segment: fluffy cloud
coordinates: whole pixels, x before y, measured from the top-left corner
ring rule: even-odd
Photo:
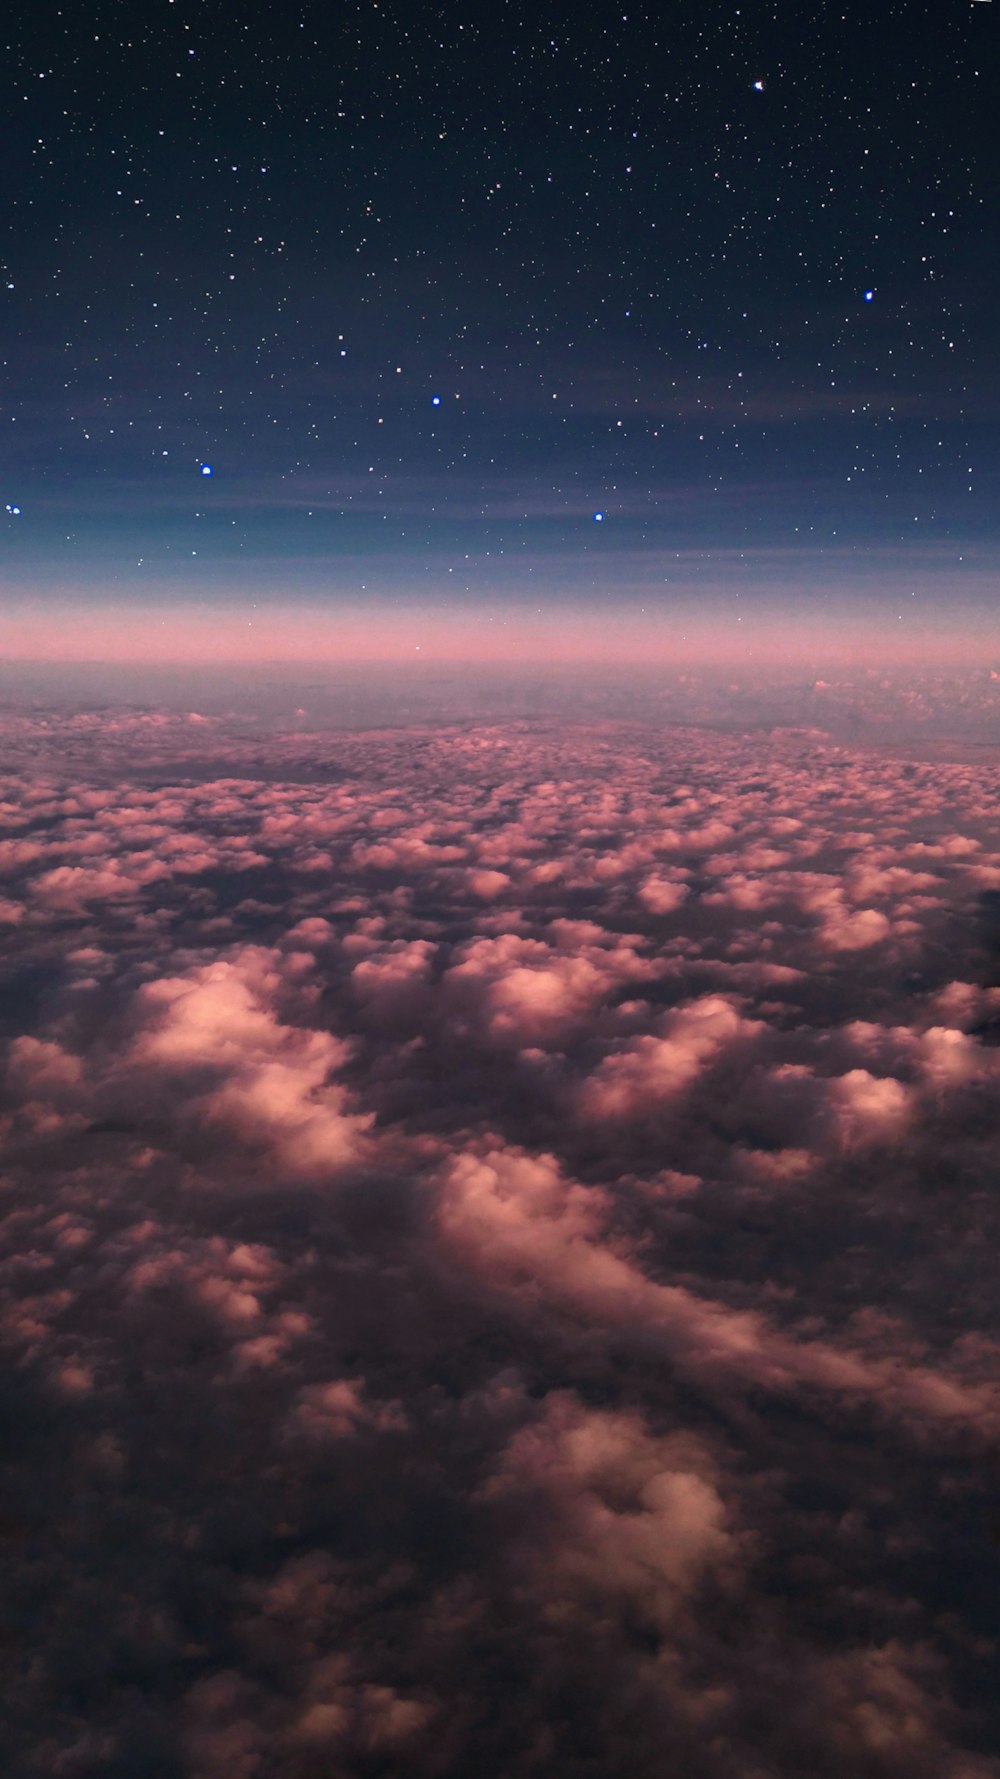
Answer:
[[[137,990],[131,1015],[140,1028],[124,1056],[124,1071],[145,1077],[140,1092],[157,1093],[161,1082],[179,1081],[192,1114],[207,1124],[220,1126],[251,1150],[262,1145],[274,1165],[296,1175],[334,1172],[358,1157],[374,1114],[349,1112],[344,1089],[328,1080],[350,1055],[349,1045],[325,1031],[280,1023],[273,1006],[285,983],[270,958],[258,948],[243,948],[231,959],[196,968],[187,976],[158,978]]]
[[[727,1507],[718,1490],[711,1453],[689,1434],[653,1436],[637,1414],[585,1409],[575,1397],[555,1392],[547,1398],[542,1415],[515,1433],[481,1495],[503,1505],[511,1531],[510,1558],[525,1584],[535,1587],[546,1609],[588,1617],[597,1611],[635,1612],[658,1629],[669,1631],[707,1576],[724,1582],[732,1569],[742,1570],[746,1554],[728,1521]]]
[[[11,1776],[164,1774],[165,1779],[444,1779],[474,1771],[521,1779],[648,1779],[676,1770],[709,1779],[999,1779],[992,1457],[1000,1424],[1000,1350],[995,1323],[999,845],[989,770],[982,763],[867,756],[814,735],[520,724],[266,738],[161,712],[8,716],[0,869],[3,1172],[0,1176],[0,1308],[10,1446],[2,1514],[12,1619],[4,1642]]]
[[[622,1049],[607,1056],[581,1090],[581,1108],[585,1116],[594,1119],[633,1119],[655,1114],[701,1076],[723,1049],[740,1039],[754,1036],[762,1030],[759,1022],[745,1020],[730,1001],[716,994],[687,1003],[659,1022],[659,1030],[630,1040]]]

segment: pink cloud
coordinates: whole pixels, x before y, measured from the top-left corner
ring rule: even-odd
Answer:
[[[272,1001],[287,986],[278,966],[290,962],[251,947],[226,960],[196,969],[189,976],[158,979],[137,991],[132,1018],[138,1029],[125,1058],[125,1068],[156,1072],[201,1071],[207,1082],[191,1098],[191,1109],[205,1124],[225,1127],[249,1147],[264,1146],[291,1172],[307,1176],[347,1167],[361,1156],[373,1115],[351,1111],[346,1090],[328,1078],[346,1062],[351,1047],[325,1031],[284,1024],[276,1017]]]
[[[661,1036],[646,1035],[630,1040],[624,1048],[607,1057],[583,1086],[580,1102],[583,1115],[594,1120],[622,1120],[654,1114],[690,1086],[725,1047],[739,1040],[755,1036],[761,1029],[760,1023],[745,1019],[731,1002],[719,995],[703,997],[676,1010],[661,1022]]]
[[[654,1436],[636,1413],[587,1410],[571,1396],[557,1392],[546,1399],[541,1415],[514,1435],[483,1492],[486,1500],[517,1500],[522,1531],[515,1532],[510,1557],[520,1568],[523,1584],[538,1590],[550,1615],[564,1620],[612,1611],[637,1613],[663,1630],[675,1630],[679,1611],[707,1576],[726,1583],[745,1566],[746,1540],[733,1530],[709,1451],[689,1434]]]
[[[568,951],[510,933],[494,938],[480,938],[466,944],[443,978],[442,993],[451,1017],[471,1032],[498,1046],[558,1044],[620,984],[649,977],[650,967],[626,942],[614,947],[582,943]]]
[[[606,1194],[566,1179],[553,1157],[490,1149],[461,1155],[447,1165],[438,1212],[442,1233],[460,1259],[494,1288],[529,1296],[541,1290],[552,1308],[631,1333],[641,1343],[662,1351],[683,1374],[719,1381],[740,1379],[777,1392],[815,1388],[869,1401],[890,1415],[926,1414],[965,1423],[985,1433],[1000,1425],[1000,1392],[937,1374],[920,1366],[904,1372],[854,1350],[815,1339],[797,1340],[778,1331],[759,1312],[738,1310],[692,1293],[687,1287],[651,1280],[622,1245],[604,1237],[610,1206]],[[847,1116],[871,1119],[870,1080],[850,1083]],[[876,1100],[875,1118],[884,1117],[885,1102]]]
[[[313,1439],[341,1439],[350,1437],[365,1429],[381,1432],[401,1431],[407,1427],[406,1417],[399,1402],[372,1402],[365,1394],[363,1379],[337,1379],[325,1384],[310,1386],[302,1392],[292,1415],[292,1425]]]
[[[652,913],[662,915],[676,912],[683,904],[691,893],[689,887],[681,882],[671,881],[659,876],[651,876],[641,886],[638,893],[638,898],[642,905]]]
[[[4,931],[0,1312],[16,1426],[0,1533],[25,1613],[16,1771],[180,1771],[194,1779],[313,1779],[313,1774],[602,1773],[998,1779],[988,1606],[990,1456],[1000,1424],[994,1297],[997,1024],[994,795],[983,761],[905,760],[798,733],[723,734],[672,725],[508,724],[264,735],[243,719],[191,724],[188,711],[5,717],[5,893],[24,918]]]

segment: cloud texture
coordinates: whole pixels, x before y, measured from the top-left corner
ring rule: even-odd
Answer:
[[[124,712],[8,720],[0,856],[3,1065],[2,1280],[5,1598],[11,1774],[168,1779],[455,1779],[476,1772],[512,1779],[1000,1779],[996,1698],[1000,1353],[996,1308],[1000,850],[994,766],[878,757],[809,736],[539,723],[244,740],[224,725]]]

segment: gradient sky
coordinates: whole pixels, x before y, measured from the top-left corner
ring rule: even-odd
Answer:
[[[194,658],[430,654],[639,658],[696,638],[709,653],[746,634],[791,654],[822,636],[908,654],[994,648],[998,551],[997,12],[984,0],[912,6],[489,7],[381,3],[217,8],[191,0],[6,9],[8,243],[3,268],[4,596],[0,656]]]

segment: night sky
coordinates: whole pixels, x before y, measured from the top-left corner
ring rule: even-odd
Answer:
[[[0,1735],[4,1779],[1000,1779],[1000,1193],[1000,240],[999,3],[625,6],[155,0],[56,7],[10,0],[0,22],[6,83],[0,641]]]
[[[996,15],[988,0],[916,5],[634,7],[377,4],[215,7],[186,0],[127,5],[12,7],[5,12],[7,242],[3,267],[5,582],[0,648],[10,656],[135,652],[152,658],[249,652],[405,655],[419,645],[442,652],[644,653],[703,625],[717,649],[744,622],[781,643],[857,629],[901,651],[992,634],[998,544],[997,475]]]

